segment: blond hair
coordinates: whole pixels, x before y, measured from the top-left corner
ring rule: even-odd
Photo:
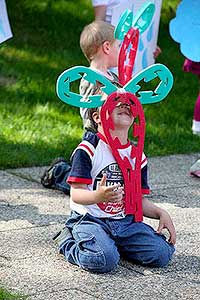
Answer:
[[[103,21],[95,21],[85,26],[81,34],[80,39],[80,46],[83,53],[90,63],[94,56],[98,51],[99,47],[106,41],[108,41],[112,44],[115,40],[114,35],[114,26],[110,24]]]

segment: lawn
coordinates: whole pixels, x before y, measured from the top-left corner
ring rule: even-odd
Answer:
[[[72,150],[80,140],[83,132],[78,110],[59,101],[55,92],[55,85],[58,75],[64,70],[75,65],[88,65],[79,48],[79,36],[84,25],[93,20],[92,8],[89,0],[78,0],[74,1],[60,0],[21,0],[15,1],[7,0],[7,6],[14,37],[8,41],[0,45],[0,158],[0,169],[15,167],[36,166],[49,164],[54,157],[63,156],[69,159]],[[178,45],[170,38],[168,31],[169,20],[174,17],[174,10],[178,1],[164,1],[163,6],[158,45],[163,49],[158,61],[169,67],[174,76],[174,88],[165,101],[144,107],[147,125],[145,147],[145,151],[148,156],[163,155],[178,153],[184,153],[199,152],[199,137],[191,135],[191,122],[193,114],[194,103],[198,92],[198,82],[196,76],[182,72],[183,57],[180,53]]]
[[[24,296],[23,296],[19,294],[15,294],[10,292],[4,288],[0,287],[0,300],[24,300],[28,297]]]

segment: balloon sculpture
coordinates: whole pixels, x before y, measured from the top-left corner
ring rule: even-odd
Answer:
[[[176,42],[180,44],[180,50],[184,56],[191,60],[195,62],[200,62],[200,24],[199,20],[200,2],[199,0],[182,0],[178,5],[176,13],[176,17],[171,20],[169,26],[170,35]]]
[[[99,73],[93,70],[83,66],[79,66],[73,67],[63,72],[59,77],[57,81],[57,93],[59,98],[66,103],[74,106],[88,108],[93,108],[102,106],[100,113],[105,137],[120,168],[124,178],[125,204],[125,214],[135,214],[135,221],[143,221],[142,204],[141,175],[142,154],[144,146],[145,130],[145,119],[142,104],[147,104],[159,102],[167,96],[173,85],[173,76],[167,67],[161,64],[155,64],[142,71],[132,78],[132,72],[136,55],[139,35],[148,27],[152,19],[155,9],[154,4],[148,1],[140,10],[134,18],[131,11],[126,10],[122,16],[115,30],[115,38],[123,40],[120,50],[118,64],[119,82],[123,87],[121,89],[112,84],[109,80]],[[131,144],[131,151],[130,160],[126,157],[121,158],[119,150],[122,146],[118,138],[112,136],[111,132],[114,128],[113,121],[111,115],[114,109],[119,103],[125,103],[129,105],[135,121],[132,126],[133,139],[137,139],[137,144]],[[107,101],[102,100],[102,95],[91,95],[88,102],[84,102],[81,95],[71,92],[70,87],[71,82],[83,78],[93,84],[98,82],[102,85],[101,89],[107,96]],[[160,80],[155,90],[140,91],[141,87],[139,82],[149,83],[156,78]]]

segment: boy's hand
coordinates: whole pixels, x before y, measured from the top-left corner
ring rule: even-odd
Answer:
[[[162,210],[161,215],[160,213],[160,218],[159,225],[157,231],[158,234],[161,234],[162,230],[165,228],[167,229],[170,235],[168,242],[174,245],[176,242],[176,233],[175,228],[172,221],[170,216],[169,215],[166,211]]]
[[[106,175],[103,175],[103,176],[99,185],[99,187],[96,191],[96,198],[97,202],[95,203],[106,202],[121,202],[123,198],[123,188],[119,185],[121,184],[117,184],[110,186],[106,187]]]

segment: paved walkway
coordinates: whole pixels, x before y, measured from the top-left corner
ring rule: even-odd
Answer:
[[[0,282],[9,289],[29,295],[28,299],[44,300],[48,299],[55,300],[59,299],[72,300],[82,299],[86,300],[135,299],[178,299],[200,299],[200,179],[189,177],[188,172],[190,166],[199,155],[182,155],[153,158],[149,159],[149,167],[151,172],[149,181],[153,192],[149,197],[153,201],[169,211],[174,221],[177,231],[177,250],[173,260],[168,268],[160,269],[151,269],[138,266],[122,261],[117,271],[110,274],[103,275],[91,274],[71,265],[64,261],[63,257],[58,255],[55,247],[51,239],[55,232],[61,228],[69,212],[69,198],[60,192],[43,188],[39,182],[39,178],[43,172],[43,168],[20,169],[0,171]],[[158,221],[150,221],[146,221],[156,227]]]

